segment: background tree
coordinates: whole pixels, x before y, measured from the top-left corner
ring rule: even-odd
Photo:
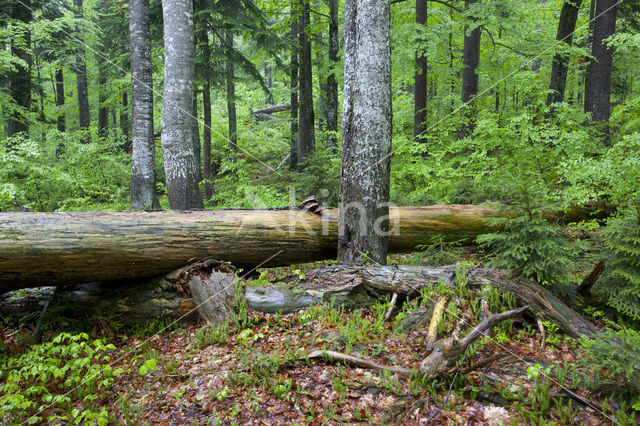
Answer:
[[[7,135],[11,136],[19,132],[29,132],[29,114],[31,107],[31,92],[32,88],[31,69],[32,65],[31,40],[31,32],[29,26],[32,19],[32,10],[33,4],[31,0],[23,2],[13,2],[10,4],[11,10],[11,19],[19,26],[11,43],[11,53],[20,61],[16,61],[14,70],[10,73],[9,80],[9,90],[17,108],[14,108],[7,121],[6,128]]]
[[[193,15],[192,0],[162,0],[163,12],[165,60],[162,120],[162,142],[168,199],[170,208],[176,210],[203,209],[203,203],[199,190],[195,172],[196,168],[193,146],[193,130],[191,113],[192,109],[194,60]]]
[[[475,104],[474,99],[478,92],[479,78],[477,71],[480,62],[481,32],[481,28],[476,22],[476,18],[471,18],[472,24],[464,26],[464,38],[463,59],[461,100],[465,105],[465,122],[462,124],[458,133],[458,138],[462,139],[469,135],[473,130],[475,126],[474,122],[477,114],[477,107]],[[473,16],[474,6],[477,0],[465,0],[465,10],[469,16]]]
[[[547,106],[564,100],[564,96],[567,76],[569,55],[566,51],[566,47],[571,46],[578,16],[579,10],[583,0],[568,0],[563,3],[558,23],[558,27],[556,39],[560,42],[559,51],[555,53],[553,60],[552,65],[549,87],[550,92],[547,97]]]
[[[89,128],[90,124],[89,95],[88,90],[87,71],[85,50],[82,43],[76,43],[77,51],[75,68],[77,92],[79,124],[80,129],[85,131]],[[74,10],[77,20],[83,20],[83,0],[73,0]],[[83,40],[83,32],[78,24],[76,27],[76,36],[79,40]]]
[[[355,262],[365,256],[381,264],[386,264],[387,247],[390,155],[392,130],[391,95],[391,59],[389,2],[385,0],[347,0],[345,6],[345,73],[343,118],[342,171],[340,193],[341,209],[339,223],[338,262]]]
[[[153,93],[151,59],[151,48],[149,32],[149,0],[129,0],[129,20],[131,45],[131,68],[133,140],[132,146],[131,183],[131,208],[138,210],[159,209],[159,205],[156,193],[155,183],[155,153],[153,107]]]
[[[308,34],[310,23],[310,7],[309,0],[300,0],[302,5],[302,10],[300,14],[299,33],[300,58],[299,63],[299,118],[298,122],[299,128],[297,157],[298,165],[298,171],[302,171],[306,157],[312,152],[315,146],[315,124],[313,90],[312,64],[311,49],[311,40]]]
[[[418,48],[416,52],[416,69],[414,81],[415,81],[414,110],[414,137],[419,137],[424,131],[426,127],[427,111],[427,57],[424,51],[424,40],[418,37]],[[427,21],[427,0],[416,0],[416,22],[418,34],[423,31],[423,27]]]

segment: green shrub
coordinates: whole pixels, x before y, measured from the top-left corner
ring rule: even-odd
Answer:
[[[635,398],[632,402],[640,411],[640,332],[626,327],[620,327],[619,331],[609,329],[591,339],[583,338],[581,344],[586,356],[581,362],[583,368],[588,369],[588,377],[592,387],[597,388],[603,385],[610,387],[620,396]]]
[[[501,228],[499,232],[480,235],[477,240],[481,247],[490,250],[490,257],[489,266],[511,269],[541,284],[551,286],[556,292],[563,293],[568,291],[567,282],[568,278],[567,265],[569,261],[568,252],[568,243],[562,234],[560,228],[549,223],[543,216],[541,208],[533,208],[526,205],[510,209],[511,217],[494,219],[491,223]]]
[[[636,320],[640,320],[640,210],[629,210],[624,215],[611,221],[606,231],[605,242],[605,247],[607,254],[607,266],[605,274],[602,278],[594,287],[593,291],[605,297],[608,304],[620,312]]]
[[[47,406],[55,404],[58,414],[63,410],[65,414],[47,417],[46,421],[60,420],[67,422],[95,421],[99,424],[106,424],[108,412],[105,408],[97,409],[92,402],[98,397],[96,393],[100,390],[109,387],[114,378],[122,374],[122,369],[109,366],[110,357],[107,352],[116,348],[100,340],[88,341],[88,334],[71,335],[63,332],[50,342],[32,346],[28,352],[18,356],[4,354],[0,355],[0,403],[0,418],[5,422],[32,422],[45,420],[38,416]],[[75,405],[72,410],[72,396],[83,400],[82,406]]]

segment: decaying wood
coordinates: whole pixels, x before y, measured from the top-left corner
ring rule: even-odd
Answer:
[[[438,340],[429,356],[422,361],[419,368],[421,373],[431,378],[437,377],[446,372],[455,364],[470,344],[474,343],[478,338],[484,335],[496,325],[505,320],[516,317],[530,307],[528,305],[520,308],[494,315],[484,320],[470,331],[464,338],[460,339],[453,337]]]
[[[442,296],[435,305],[432,316],[429,326],[427,337],[425,343],[425,351],[432,351],[437,338],[437,333],[439,324],[443,316],[448,299],[448,296]]]
[[[192,300],[199,314],[210,324],[215,325],[225,323],[235,315],[235,294],[237,277],[233,271],[219,271],[220,267],[206,266],[211,269],[205,273],[193,274],[189,281],[189,286],[192,296]]]
[[[252,287],[245,289],[245,295],[249,307],[258,311],[271,312],[291,312],[308,306],[312,304],[333,301],[337,305],[353,308],[370,306],[397,292],[400,299],[416,294],[421,288],[441,282],[449,286],[455,286],[456,266],[434,268],[418,266],[368,266],[336,265],[315,270],[307,274],[306,279],[278,286]],[[507,270],[476,268],[466,271],[469,286],[491,286],[511,294],[523,305],[528,305],[544,319],[553,322],[567,335],[577,338],[583,335],[592,336],[598,332],[594,325],[584,319],[549,291],[529,280],[522,278]]]
[[[327,359],[332,361],[341,362],[360,367],[383,371],[387,371],[405,376],[420,374],[431,380],[449,372],[469,346],[495,326],[504,320],[516,317],[526,310],[528,306],[520,308],[494,315],[486,319],[472,329],[464,338],[460,339],[454,336],[449,338],[441,339],[437,341],[432,352],[422,361],[418,369],[410,369],[394,366],[383,366],[368,360],[333,351],[326,350],[314,351],[308,355],[306,359]],[[499,358],[484,360],[484,364],[479,363],[472,367],[479,368]]]
[[[583,280],[578,288],[578,293],[582,295],[588,295],[592,287],[595,283],[600,277],[606,268],[605,260],[600,260],[595,266],[591,273],[586,277]]]
[[[0,213],[0,292],[19,288],[101,281],[110,281],[159,276],[203,258],[213,258],[230,262],[239,267],[254,266],[269,259],[265,266],[280,266],[335,258],[338,244],[337,231],[337,210],[318,207],[315,214],[289,209],[226,210],[182,212],[146,212]],[[435,233],[447,240],[474,239],[477,235],[492,230],[486,220],[504,214],[494,205],[436,205],[425,207],[390,207],[391,234],[389,240],[389,253],[412,252],[417,245],[428,243]],[[579,220],[589,216],[588,210],[573,209],[565,213],[566,217]],[[548,217],[558,219],[550,212]]]
[[[279,112],[289,110],[291,107],[291,103],[286,103],[288,104],[284,104],[276,105],[260,109],[254,110],[252,112],[253,114],[260,113],[270,114],[275,112]]]

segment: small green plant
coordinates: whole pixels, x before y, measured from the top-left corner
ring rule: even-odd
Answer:
[[[227,343],[230,333],[229,321],[215,326],[205,326],[195,331],[194,336],[194,345],[199,348],[214,344],[218,344],[222,345]]]
[[[139,374],[143,376],[146,375],[151,372],[155,371],[155,370],[157,366],[157,362],[155,358],[152,358],[147,360],[140,366],[139,370]]]
[[[567,266],[569,262],[568,254],[568,243],[557,226],[552,225],[543,217],[543,208],[536,208],[527,203],[522,206],[509,209],[506,213],[508,217],[494,219],[490,222],[502,230],[498,232],[480,235],[477,240],[481,247],[489,250],[490,258],[488,265],[492,267],[499,267],[511,269],[541,284],[547,285],[558,294],[569,295]]]
[[[111,367],[109,352],[116,347],[101,340],[89,340],[89,336],[84,333],[76,335],[62,333],[49,342],[32,346],[29,351],[19,356],[0,354],[0,381],[5,384],[0,385],[0,418],[12,422],[54,421],[53,417],[45,419],[33,415],[51,404],[55,404],[58,409],[66,410],[65,414],[56,418],[60,420],[78,422],[86,421],[106,424],[108,412],[105,408],[96,409],[92,403],[97,397],[96,393],[100,390],[109,387],[115,378],[122,374],[122,369]],[[72,396],[81,399],[83,404],[72,409]]]
[[[607,254],[607,266],[605,274],[594,286],[593,291],[605,297],[607,304],[636,321],[640,321],[640,199],[637,208],[628,210],[622,217],[612,220],[607,229],[605,239],[605,246]]]

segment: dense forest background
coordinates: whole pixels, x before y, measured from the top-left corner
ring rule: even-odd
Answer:
[[[566,363],[581,360],[582,376],[598,371],[595,382],[587,382],[602,418],[633,424],[640,409],[637,353],[640,339],[640,157],[640,2],[633,0],[390,0],[392,138],[391,143],[390,200],[399,206],[493,203],[508,211],[492,220],[494,231],[473,241],[446,241],[438,235],[411,256],[390,258],[390,263],[483,265],[511,269],[548,289],[607,329],[600,337],[579,342],[560,339],[557,326],[546,323],[552,347],[566,352]],[[345,7],[344,0],[164,0],[1,0],[0,27],[0,211],[111,211],[135,209],[256,208],[294,205],[313,194],[323,206],[338,207],[345,170],[342,148],[345,82],[360,78],[345,72]],[[285,336],[291,323],[306,327],[313,321],[355,336],[345,345],[349,353],[358,339],[372,347],[380,341],[354,331],[359,328],[381,336],[392,332],[384,313],[393,311],[393,301],[347,317],[344,327],[338,318],[346,312],[320,308],[286,317],[241,313],[232,325],[200,330],[191,334],[193,348],[225,346],[230,338],[239,361],[263,373],[261,361],[249,361],[252,343],[268,337],[269,325]],[[538,370],[549,372],[536,363],[536,371],[525,373],[536,384],[526,400],[533,409],[519,407],[523,421],[550,416],[562,423],[580,417],[558,402],[549,410],[549,384],[538,378]],[[64,336],[33,348],[23,367],[67,345],[85,345],[86,336]],[[138,355],[127,367],[146,377],[163,357],[182,356],[182,351],[164,342],[165,355]],[[178,20],[165,21],[168,6],[193,5],[193,38],[185,37]],[[264,375],[262,385],[283,404],[290,399],[293,378],[271,383]],[[579,223],[548,221],[575,207],[587,208],[594,216]],[[480,292],[467,291],[446,296],[467,300],[470,318],[480,319]],[[175,90],[180,67],[193,62],[194,76],[185,83],[192,101]],[[20,402],[9,397],[15,388],[1,387],[0,413],[18,412]],[[515,332],[510,325],[499,330],[505,340],[534,342],[531,330]],[[304,268],[262,272],[257,280],[264,285],[269,275],[304,277]],[[513,309],[513,300],[496,294],[488,297],[493,311]],[[83,406],[87,421],[109,418],[103,405]],[[182,156],[161,138],[179,140],[189,148],[189,161],[180,164]],[[216,378],[223,389],[211,400],[222,410],[230,388]],[[184,133],[162,136],[169,115]],[[189,185],[173,187],[175,170],[183,170]],[[233,385],[243,389],[260,381],[248,382],[242,370]],[[121,397],[118,420],[133,408]],[[192,42],[193,57],[186,53],[174,47]],[[158,322],[140,337],[166,330]],[[452,316],[439,332],[457,330]],[[103,349],[100,342],[95,350],[83,349],[90,359]],[[356,410],[342,420],[368,417]],[[419,387],[425,385],[409,380],[398,386]],[[595,279],[578,284],[594,268]],[[115,380],[110,364],[106,387]],[[581,381],[573,378],[570,387],[578,389]],[[14,361],[6,356],[2,365],[10,367]]]

